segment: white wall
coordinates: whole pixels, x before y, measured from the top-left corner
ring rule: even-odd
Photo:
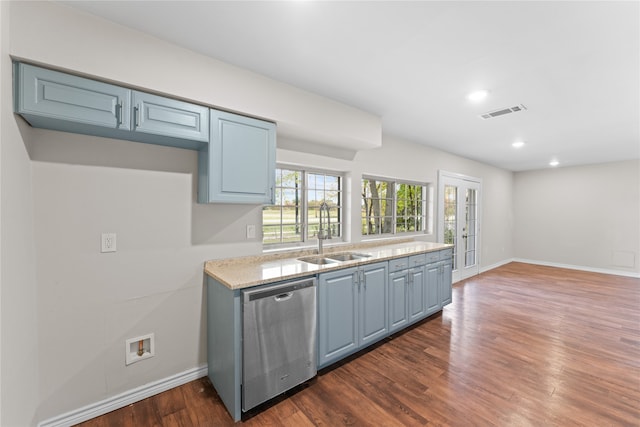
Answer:
[[[38,317],[37,300],[38,296],[35,272],[35,259],[33,221],[33,198],[31,165],[21,130],[27,134],[30,129],[19,129],[12,113],[11,61],[9,57],[10,27],[14,25],[10,20],[11,4],[0,1],[0,197],[0,373],[1,377],[0,406],[1,410],[0,425],[8,427],[33,425],[36,421],[38,384],[38,355],[40,350],[37,325]]]
[[[640,160],[516,173],[514,184],[514,209],[516,221],[515,234],[515,256],[521,259],[537,261],[638,275],[640,270]]]

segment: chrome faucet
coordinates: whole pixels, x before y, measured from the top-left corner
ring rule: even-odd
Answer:
[[[317,234],[318,242],[318,254],[323,254],[323,240],[327,239],[331,239],[330,216],[330,208],[328,204],[323,201],[319,208],[319,229]],[[323,210],[326,211],[326,216],[327,222],[326,231],[323,227]]]

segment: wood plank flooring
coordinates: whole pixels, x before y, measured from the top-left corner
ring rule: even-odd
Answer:
[[[320,375],[289,397],[280,399],[243,422],[247,426],[583,426],[640,426],[640,279],[516,263],[511,263],[454,285],[453,302],[443,312],[429,319]],[[229,426],[234,424],[206,377],[81,424],[86,427],[123,426]]]

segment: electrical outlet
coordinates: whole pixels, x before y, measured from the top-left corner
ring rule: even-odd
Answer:
[[[102,233],[101,238],[101,252],[103,253],[112,252],[116,252],[116,233]]]
[[[254,225],[247,225],[246,228],[246,238],[249,239],[255,239],[256,237],[256,226]]]

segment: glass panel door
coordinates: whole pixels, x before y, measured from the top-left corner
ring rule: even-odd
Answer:
[[[479,219],[480,205],[480,188],[481,184],[479,179],[440,171],[439,176],[439,200],[438,223],[438,241],[454,245],[452,266],[453,270],[453,281],[455,282],[479,273],[479,254],[478,250],[480,223]]]
[[[466,222],[463,231],[465,258],[465,267],[471,267],[477,264],[476,250],[477,230],[477,189],[466,188],[465,213],[465,218]]]
[[[449,244],[453,244],[455,249],[457,233],[457,187],[452,185],[444,185],[444,232],[443,243]],[[457,259],[456,252],[454,249],[453,256],[453,270],[457,270]]]

